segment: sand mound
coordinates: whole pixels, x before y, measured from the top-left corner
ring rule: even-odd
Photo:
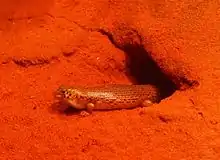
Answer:
[[[26,159],[83,159],[210,159],[218,159],[220,151],[220,114],[219,110],[220,100],[219,80],[220,74],[220,30],[219,4],[215,1],[192,2],[188,1],[146,1],[142,0],[126,2],[117,0],[105,1],[74,1],[70,0],[44,1],[22,1],[10,0],[0,2],[0,103],[0,123],[1,127],[0,140],[1,159],[18,159],[22,157]],[[61,84],[72,85],[76,84],[85,85],[102,84],[105,83],[151,83],[159,87],[164,99],[159,103],[143,111],[139,108],[131,110],[122,110],[106,112],[96,112],[91,116],[82,118],[74,114],[67,115],[55,112],[52,108],[54,102],[53,93]]]

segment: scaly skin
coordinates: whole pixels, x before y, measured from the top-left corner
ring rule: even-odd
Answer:
[[[79,110],[86,110],[90,113],[94,110],[106,110],[121,109],[125,109],[139,107],[145,107],[150,105],[154,103],[158,103],[161,100],[160,97],[158,88],[152,85],[131,85],[112,84],[108,85],[105,85],[88,87],[78,86],[66,87],[62,86],[57,90],[56,94],[56,98]]]

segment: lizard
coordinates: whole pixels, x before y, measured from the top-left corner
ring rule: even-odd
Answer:
[[[57,90],[55,96],[58,100],[64,102],[69,106],[74,108],[78,110],[83,110],[82,114],[91,114],[93,110],[105,110],[126,109],[130,109],[138,107],[146,107],[159,102],[161,99],[159,90],[156,86],[149,84],[144,85],[116,84],[103,84],[105,85],[87,86],[60,86]]]

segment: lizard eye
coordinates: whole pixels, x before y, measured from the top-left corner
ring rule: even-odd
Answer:
[[[70,98],[71,97],[71,93],[70,90],[68,90],[64,91],[63,95],[64,93],[64,98]]]

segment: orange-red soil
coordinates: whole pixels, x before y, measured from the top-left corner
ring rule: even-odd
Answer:
[[[189,160],[193,159],[216,160],[220,157],[220,37],[220,2],[213,0],[196,1],[184,0],[165,1],[143,0],[131,1],[115,0],[103,1],[81,0],[37,0],[6,0],[0,3],[0,127],[0,159],[119,159],[160,159]],[[108,83],[134,83],[134,78],[137,83],[152,82],[161,86],[164,98],[160,103],[145,109],[143,113],[140,108],[129,110],[122,110],[106,112],[95,112],[90,116],[83,118],[75,114],[66,114],[62,112],[58,112],[52,107],[54,102],[53,93],[61,85],[90,85]]]

